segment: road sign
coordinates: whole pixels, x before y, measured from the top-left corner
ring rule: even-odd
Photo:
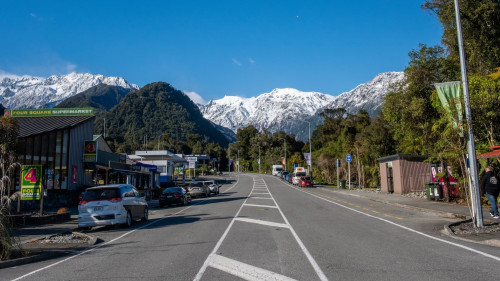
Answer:
[[[346,155],[346,160],[347,162],[351,162],[351,155],[349,154]]]
[[[341,160],[340,159],[336,159],[336,166],[337,168],[341,167]]]
[[[186,158],[188,162],[197,162],[197,157],[188,157]]]

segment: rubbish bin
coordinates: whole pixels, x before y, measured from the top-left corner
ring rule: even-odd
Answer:
[[[429,200],[435,200],[434,189],[435,191],[435,183],[427,183],[425,184],[426,188],[426,192],[427,198]]]
[[[444,197],[443,192],[443,185],[436,183],[434,188],[434,192],[435,200],[443,200]]]
[[[341,180],[341,187],[342,189],[346,189],[346,180]]]

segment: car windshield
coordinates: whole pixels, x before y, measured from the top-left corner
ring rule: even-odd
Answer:
[[[164,193],[179,192],[181,192],[181,188],[175,187],[171,187],[173,188],[167,188],[162,192]]]
[[[120,193],[118,188],[100,188],[96,189],[91,189],[87,190],[84,192],[82,200],[85,201],[100,200],[104,200],[116,198],[120,198]]]
[[[312,179],[309,177],[304,177],[303,180],[311,181],[310,180]]]

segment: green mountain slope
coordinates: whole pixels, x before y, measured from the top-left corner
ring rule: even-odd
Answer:
[[[87,107],[94,107],[95,115],[99,117],[103,115],[120,102],[127,94],[136,89],[129,89],[117,86],[112,86],[104,84],[100,84],[90,88],[85,91],[73,96],[62,102],[57,105],[56,108],[64,108]]]
[[[133,150],[140,149],[144,139],[150,140],[155,139],[166,133],[176,140],[186,140],[186,134],[198,134],[203,142],[216,142],[224,146],[228,146],[228,140],[207,120],[203,118],[201,113],[196,105],[185,94],[166,83],[162,82],[157,82],[149,84],[134,92],[130,93],[122,99],[120,103],[106,114],[106,122],[107,140],[113,142],[118,151],[123,152],[132,152]]]

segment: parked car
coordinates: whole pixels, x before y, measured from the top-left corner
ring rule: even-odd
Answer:
[[[215,194],[219,194],[220,190],[219,192],[220,185],[213,183],[215,184],[212,184],[208,185],[210,192],[211,193]]]
[[[181,187],[169,187],[171,188],[166,188],[162,193],[159,198],[159,206],[162,207],[166,205],[169,206],[173,204],[185,205],[190,204],[192,199],[190,193],[183,188]]]
[[[187,187],[188,192],[190,193],[192,197],[197,197],[199,196],[208,197],[210,193],[208,186],[204,184],[201,182],[191,182],[193,183],[189,183],[189,184]]]
[[[208,181],[203,181],[204,184],[208,186],[210,194],[219,194],[219,189],[221,185],[218,184],[214,181],[216,180],[206,180]]]
[[[95,226],[110,225],[120,225],[131,226],[133,221],[140,219],[144,221],[148,220],[148,205],[144,197],[140,196],[139,192],[131,184],[119,184],[115,185],[107,185],[88,188],[84,192],[78,207],[78,227],[90,229]]]
[[[286,181],[287,179],[287,175],[290,173],[285,171],[281,173],[281,178]]]
[[[311,178],[309,177],[301,177],[299,181],[299,186],[302,187],[313,187],[313,183]]]

